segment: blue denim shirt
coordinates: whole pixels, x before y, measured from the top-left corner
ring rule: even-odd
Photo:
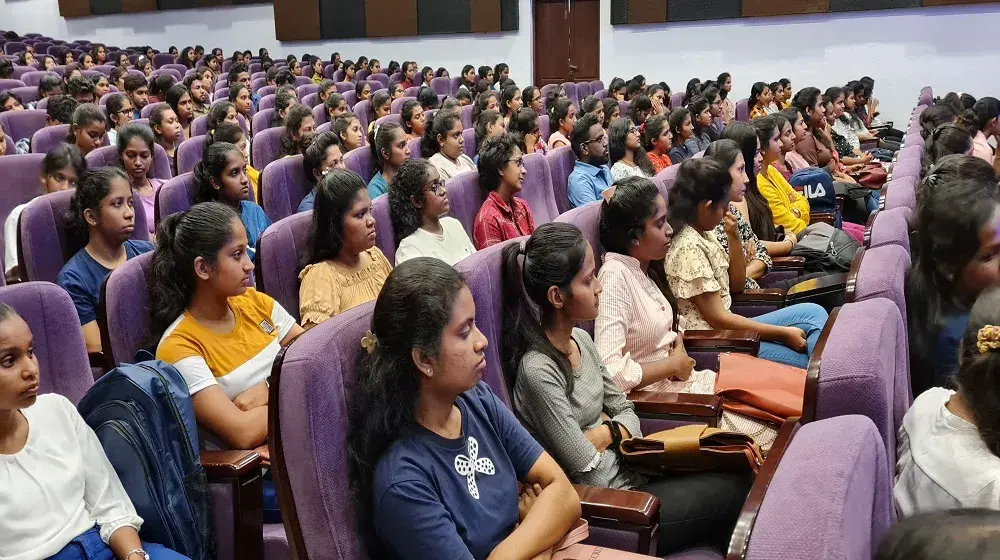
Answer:
[[[571,207],[577,207],[601,199],[603,191],[613,185],[613,178],[610,170],[606,165],[596,166],[577,160],[568,180],[567,193]]]

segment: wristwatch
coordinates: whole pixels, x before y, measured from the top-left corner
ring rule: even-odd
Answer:
[[[619,424],[613,420],[608,420],[603,422],[610,430],[612,438],[612,449],[616,452],[620,452],[620,445],[622,441],[622,433]]]
[[[143,549],[139,548],[140,549],[135,549],[129,552],[125,559],[126,560],[133,560],[133,557],[136,556],[141,560],[150,560],[149,555]]]

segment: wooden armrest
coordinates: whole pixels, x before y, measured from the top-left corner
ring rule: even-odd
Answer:
[[[692,351],[723,351],[758,354],[761,336],[758,332],[747,330],[689,330],[684,333],[683,341],[686,349]]]
[[[648,526],[659,522],[660,503],[658,498],[650,494],[643,492],[605,488],[576,484],[574,486],[579,495],[582,511],[582,517],[587,518],[594,517],[606,519],[642,526]]]
[[[785,298],[785,294],[784,290],[772,288],[773,289],[748,289],[739,294],[732,294],[732,304],[761,303],[768,303],[779,304],[783,302]]]
[[[262,458],[256,451],[248,450],[225,450],[223,451],[201,451],[200,459],[209,481],[216,481],[223,479],[235,478],[260,470]]]
[[[721,415],[722,409],[722,401],[720,397],[711,395],[638,390],[630,392],[626,397],[634,403],[637,414],[673,415],[688,417],[703,418],[707,422]]]
[[[833,273],[822,276],[801,282],[791,287],[786,294],[786,304],[790,304],[795,301],[812,298],[816,296],[845,291],[847,284],[848,273]]]
[[[810,212],[810,223],[826,223],[832,225],[835,223],[835,214],[832,212]]]
[[[803,270],[805,265],[805,258],[797,256],[784,256],[780,257],[772,257],[772,271],[781,270]]]

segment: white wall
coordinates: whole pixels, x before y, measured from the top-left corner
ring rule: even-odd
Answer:
[[[363,55],[380,60],[384,67],[392,59],[402,62],[406,58],[436,68],[444,66],[455,76],[465,64],[492,66],[501,61],[509,63],[513,79],[527,84],[531,79],[532,35],[531,0],[519,0],[520,25],[517,32],[489,34],[462,34],[413,38],[282,43],[275,38],[272,4],[247,5],[195,10],[179,10],[103,16],[67,20],[59,16],[57,0],[0,0],[0,28],[15,30],[20,33],[38,32],[55,38],[97,40],[120,46],[148,44],[164,52],[170,44],[182,48],[187,45],[201,44],[207,48],[222,47],[227,57],[235,50],[267,48],[274,59],[289,54],[300,56],[306,52],[327,58],[335,51],[340,52],[345,60]]]
[[[673,91],[683,90],[690,78],[708,79],[728,70],[733,76],[735,98],[747,98],[752,82],[789,78],[796,89],[810,85],[823,89],[868,75],[876,80],[876,95],[886,116],[897,122],[907,119],[922,86],[931,84],[937,96],[951,90],[1000,97],[1000,79],[995,62],[1000,59],[1000,43],[996,39],[1000,23],[1000,5],[988,5],[735,20],[635,26],[611,26],[610,21],[610,0],[602,0],[601,75],[606,85],[613,76],[629,78],[642,72],[650,82],[665,80]],[[663,54],[660,63],[651,64],[653,51]]]
[[[675,91],[696,75],[704,80],[726,70],[734,75],[734,97],[745,97],[754,81],[771,81],[787,76],[797,88],[812,84],[824,89],[867,74],[876,79],[876,93],[887,116],[899,122],[907,117],[921,86],[931,84],[937,94],[952,90],[1000,97],[1000,79],[994,62],[1000,59],[1000,42],[995,41],[1000,24],[1000,5],[976,5],[972,6],[636,26],[610,26],[610,0],[601,0],[601,76],[606,85],[613,76],[630,77],[641,72],[651,81],[665,80]],[[432,67],[445,66],[454,74],[465,64],[493,64],[502,60],[510,65],[513,79],[526,84],[532,75],[532,0],[519,0],[520,30],[514,33],[392,39],[328,41],[317,43],[279,43],[275,38],[272,6],[268,4],[207,9],[106,16],[67,20],[59,17],[57,0],[0,0],[0,27],[70,39],[88,39],[123,44],[151,44],[160,49],[199,43],[208,48],[219,46],[227,50],[267,47],[273,55],[313,53],[326,57],[338,50],[346,59],[363,54],[383,61],[413,59]]]

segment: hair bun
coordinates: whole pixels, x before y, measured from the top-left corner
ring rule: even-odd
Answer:
[[[981,353],[986,353],[992,350],[1000,349],[1000,326],[986,325],[977,332],[977,347]]]

